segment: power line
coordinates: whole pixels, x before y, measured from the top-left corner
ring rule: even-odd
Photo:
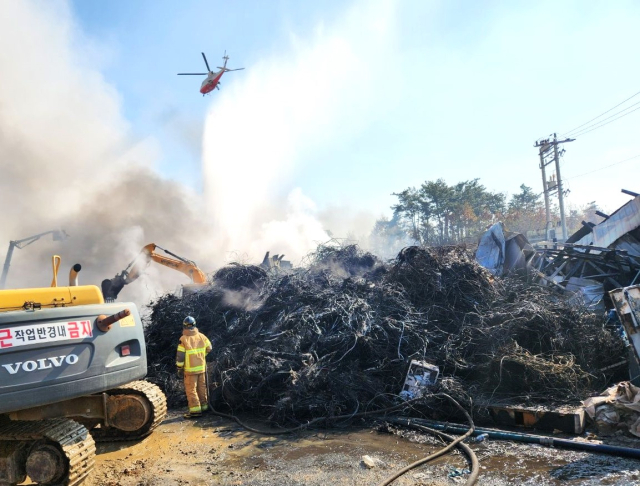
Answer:
[[[588,133],[611,123],[620,119],[640,109],[640,107],[636,108],[605,123],[597,124],[601,122],[595,124],[585,128],[584,130],[573,135],[575,137],[584,135]],[[613,116],[622,113],[632,107],[640,104],[640,101],[623,110],[601,121],[607,120]]]
[[[592,119],[586,122],[563,134],[562,136],[565,136],[588,124],[604,115],[608,113],[614,109],[620,106],[631,99],[640,94],[640,91],[630,97],[621,102],[608,110],[604,112]]]
[[[635,159],[640,158],[640,154],[620,161],[595,169],[591,171],[587,172],[574,176],[566,178],[564,179],[567,180],[571,180],[590,174],[622,163],[625,162]]]

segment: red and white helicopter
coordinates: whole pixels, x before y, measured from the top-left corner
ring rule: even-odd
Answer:
[[[223,57],[224,61],[224,65],[221,67],[217,67],[218,71],[214,73],[210,68],[206,57],[204,53],[202,53],[203,58],[209,73],[178,73],[178,75],[206,75],[207,77],[202,83],[200,90],[203,96],[216,88],[219,90],[220,79],[225,72],[242,70],[245,68],[229,69],[225,66],[229,58],[225,53]]]

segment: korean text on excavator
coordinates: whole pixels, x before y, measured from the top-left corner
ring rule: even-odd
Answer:
[[[99,288],[92,285],[78,285],[77,276],[82,266],[75,264],[70,271],[68,287],[57,287],[60,258],[53,256],[53,279],[50,287],[0,290],[0,484],[19,484],[28,476],[36,484],[78,485],[87,478],[95,462],[95,441],[137,439],[145,436],[160,424],[166,415],[166,397],[156,385],[142,380],[147,374],[147,359],[142,323],[135,303],[105,303]]]

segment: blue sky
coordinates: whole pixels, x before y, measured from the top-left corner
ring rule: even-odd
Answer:
[[[638,91],[638,66],[634,61],[639,10],[634,2],[547,2],[529,3],[391,1],[393,33],[384,52],[380,52],[375,92],[365,102],[367,119],[345,139],[338,135],[294,164],[290,184],[300,186],[319,206],[350,205],[389,215],[388,206],[394,202],[391,193],[441,176],[450,183],[478,177],[491,190],[515,193],[522,182],[538,189],[541,184],[533,142],[539,137],[575,127]],[[177,71],[198,71],[203,67],[199,52],[204,50],[213,65],[226,49],[231,57],[230,65],[250,69],[266,59],[271,63],[286,62],[292,55],[292,36],[313,43],[313,32],[321,25],[330,28],[341,21],[349,9],[366,10],[371,3],[321,2],[240,2],[170,1],[100,2],[74,1],[73,8],[80,26],[100,47],[103,64],[97,66],[122,95],[122,107],[136,137],[156,136],[163,143],[159,171],[198,190],[202,190],[200,137],[207,112],[223,99],[225,90],[203,99],[197,92],[200,79],[174,76]],[[570,190],[569,203],[576,205],[595,199],[604,207],[613,208],[626,200],[618,190],[629,185],[629,172],[640,168],[638,159],[586,176],[580,175],[640,153],[634,138],[640,115],[633,114],[568,145],[562,168]],[[306,88],[311,98],[329,78],[342,76],[328,64],[322,77]],[[243,81],[246,71],[223,77],[223,88]]]
[[[377,62],[375,86],[367,100],[359,100],[365,119],[345,137],[336,132],[320,147],[295,160],[288,177],[291,187],[298,186],[320,206],[348,205],[390,215],[391,193],[441,176],[450,183],[478,177],[491,190],[515,193],[522,182],[540,190],[541,182],[533,141],[554,132],[566,131],[590,119],[640,89],[635,51],[639,41],[640,5],[634,2],[475,2],[463,1],[333,2],[257,1],[235,2],[185,1],[92,2],[77,0],[72,3],[80,27],[99,47],[98,68],[122,96],[122,106],[135,137],[153,136],[162,142],[159,172],[182,181],[198,192],[202,187],[200,139],[207,114],[223,101],[230,86],[243,84],[255,65],[286,63],[295,56],[292,38],[311,44],[324,42],[313,34],[320,27],[337,30],[358,55]],[[579,205],[596,198],[602,207],[615,208],[627,199],[618,193],[622,186],[636,191],[628,176],[640,167],[640,159],[615,166],[612,170],[580,175],[640,153],[640,145],[635,140],[640,115],[633,114],[568,144],[562,173],[570,189],[569,203]],[[351,26],[338,27],[350,10],[366,12],[375,4],[388,3],[390,13],[388,43],[378,56],[340,30]],[[201,71],[200,51],[205,51],[211,63],[217,65],[224,49],[231,56],[230,66],[248,69],[224,76],[221,91],[203,99],[198,93],[200,78],[177,77],[177,71]],[[311,98],[332,78],[344,75],[327,64],[321,77],[305,88]],[[339,123],[343,113],[335,112],[333,122]],[[254,134],[246,134],[248,144]]]
[[[86,281],[96,282],[121,270],[150,241],[197,261],[206,272],[233,260],[260,262],[266,250],[287,255],[295,264],[330,236],[366,238],[376,218],[391,215],[392,193],[441,177],[450,184],[477,178],[490,190],[514,194],[522,183],[542,191],[535,140],[555,132],[561,135],[640,91],[640,70],[636,53],[640,40],[640,4],[634,1],[480,2],[447,0],[257,1],[156,1],[25,0],[5,3],[0,22],[0,204],[11,209],[0,214],[0,241],[8,241],[62,226],[72,237],[63,244],[43,240],[14,255],[11,285],[33,285],[55,251],[66,261],[82,261]],[[578,206],[594,200],[605,210],[613,210],[629,199],[619,189],[640,190],[637,173],[640,166],[638,134],[640,110],[568,143],[561,168],[569,191],[567,206]],[[204,98],[199,94],[200,78],[175,75],[204,68],[200,52],[205,51],[212,66],[218,65],[225,50],[230,56],[229,66],[246,68],[222,77],[222,90]],[[146,290],[139,300],[178,284],[179,276],[151,267],[145,283],[127,291]],[[639,95],[620,108],[640,101]]]
[[[133,134],[139,138],[153,136],[162,140],[163,152],[160,170],[169,177],[177,177],[197,190],[201,189],[200,165],[201,149],[201,134],[206,114],[216,97],[202,98],[198,91],[202,78],[177,77],[176,72],[202,72],[205,68],[200,52],[204,51],[212,67],[221,64],[225,50],[230,57],[229,67],[240,67],[258,62],[264,55],[286,48],[289,33],[293,28],[307,30],[323,18],[334,16],[341,2],[325,2],[322,6],[311,3],[304,7],[298,2],[247,2],[235,5],[229,2],[148,0],[106,3],[80,0],[71,2],[80,27],[98,46],[103,64],[97,67],[122,95],[124,115],[130,120]],[[232,83],[236,75],[223,78],[222,87]]]

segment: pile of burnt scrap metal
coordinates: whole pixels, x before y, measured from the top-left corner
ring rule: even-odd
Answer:
[[[640,195],[625,190],[624,192],[635,197],[610,215],[601,214],[605,219],[598,224],[583,222],[583,227],[558,248],[542,248],[537,251],[538,258],[531,263],[535,269],[570,291],[580,292],[588,304],[595,306],[602,310],[613,308],[607,293],[614,289],[633,285],[640,281]]]
[[[497,276],[502,276],[514,273],[526,274],[530,272],[531,264],[536,255],[536,251],[523,234],[507,231],[502,223],[498,222],[489,228],[482,236],[479,242],[476,252],[476,260],[493,274]]]
[[[640,438],[640,284],[616,289],[610,292],[610,297],[614,304],[617,316],[625,334],[629,350],[628,357],[630,376],[630,381],[618,383],[597,396],[591,397],[584,401],[585,410],[593,422],[600,435],[612,435],[620,432],[629,433]]]
[[[533,285],[520,278],[498,279],[474,260],[472,252],[462,247],[404,248],[392,262],[384,262],[352,245],[344,247],[323,246],[310,256],[306,265],[289,272],[272,272],[259,267],[233,264],[218,271],[205,291],[182,298],[169,293],[153,302],[146,328],[149,378],[164,388],[172,407],[183,404],[184,394],[175,372],[175,352],[185,315],[195,316],[198,328],[213,341],[210,383],[218,383],[212,398],[215,409],[247,413],[283,424],[306,422],[309,418],[342,416],[396,405],[417,391],[409,385],[421,382],[426,371],[440,377],[436,385],[466,405],[484,403],[577,403],[625,377],[616,365],[626,350],[617,329],[605,327],[602,317],[567,301],[551,288]],[[429,409],[434,413],[443,409],[437,401]]]
[[[617,327],[626,343],[627,350],[620,353],[618,362],[609,365],[628,374],[631,387],[640,385],[640,300],[636,283],[640,282],[640,194],[622,190],[634,198],[610,215],[598,213],[603,219],[599,224],[583,222],[583,227],[563,243],[549,243],[534,249],[522,234],[509,233],[500,222],[492,227],[481,237],[475,259],[495,275],[506,278],[517,275],[527,281],[557,291],[559,296],[576,307],[592,311],[595,315],[606,316],[607,326]],[[606,431],[606,424],[619,423],[633,434],[640,433],[640,415],[623,414],[626,419],[619,421],[620,415],[609,402],[612,391],[619,389],[614,386],[602,396],[591,399],[591,403],[603,403],[597,410],[592,406],[586,409],[598,428]],[[537,410],[492,407],[489,412],[497,415],[501,423],[512,425],[537,421],[540,415]],[[577,409],[572,412],[547,415],[545,419],[553,422],[554,427],[569,431],[570,427],[559,425],[558,416],[580,425],[574,429],[579,432],[584,421],[584,412]]]
[[[607,294],[611,290],[631,285],[640,281],[640,195],[629,191],[622,191],[635,197],[610,215],[599,213],[605,219],[598,224],[583,222],[583,227],[563,243],[556,243],[535,249],[531,246],[523,235],[506,232],[500,223],[492,227],[482,236],[476,255],[477,260],[494,274],[501,276],[516,271],[527,275],[530,280],[545,285],[553,286],[557,289],[573,293],[591,307],[600,311],[614,308]]]

